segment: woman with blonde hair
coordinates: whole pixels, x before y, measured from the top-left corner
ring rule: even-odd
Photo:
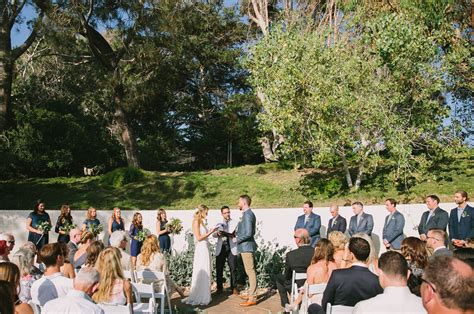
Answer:
[[[67,243],[71,240],[70,239],[68,232],[62,229],[67,225],[72,225],[73,223],[73,218],[72,218],[70,206],[68,204],[64,204],[63,206],[62,204],[60,211],[60,215],[58,218],[55,228],[55,232],[58,233],[58,238],[57,242]]]
[[[170,291],[176,290],[183,298],[185,293],[171,280],[168,271],[167,263],[165,255],[160,252],[160,246],[157,237],[154,235],[149,235],[144,241],[141,251],[137,258],[136,270],[148,270],[162,272],[165,274],[167,285]]]
[[[91,227],[92,226],[96,227],[101,224],[100,223],[99,219],[97,219],[97,212],[96,208],[92,207],[89,207],[86,214],[86,218],[82,225],[82,231],[89,230]]]
[[[142,215],[138,212],[136,212],[133,217],[132,224],[131,223],[129,234],[131,238],[131,244],[130,249],[131,261],[134,268],[135,266],[137,257],[141,250],[142,244],[143,246],[143,241],[139,240],[135,238],[141,230],[142,232],[143,230],[143,221]]]
[[[104,244],[100,241],[93,241],[89,246],[86,251],[87,257],[84,266],[87,267],[94,267],[98,258],[99,254],[105,249]]]
[[[97,303],[111,304],[118,305],[133,304],[131,283],[124,277],[123,271],[121,265],[120,258],[118,249],[110,247],[100,253],[95,266],[100,275],[101,281],[98,289],[93,296],[93,300]]]
[[[341,264],[344,256],[345,248],[348,242],[348,239],[346,235],[340,231],[333,231],[329,233],[328,239],[332,244],[334,248],[334,255],[333,253],[334,260],[338,268],[341,268]]]
[[[165,227],[168,222],[166,212],[163,208],[159,208],[161,209],[158,209],[156,226],[156,230],[157,234],[159,237],[160,248],[161,252],[164,252],[171,253],[171,240],[169,235],[169,231]]]
[[[92,232],[86,230],[82,232],[80,246],[76,253],[74,254],[73,263],[74,268],[79,268],[83,265],[84,265],[87,259],[87,250],[88,248],[94,240],[94,236]]]
[[[18,266],[13,263],[9,262],[0,263],[0,281],[8,281],[11,285],[12,291],[12,295],[14,300],[15,308],[15,314],[24,314],[22,313],[29,314],[33,314],[33,311],[30,305],[22,302],[18,296],[18,290],[20,287],[20,280],[21,275]]]
[[[108,233],[109,237],[115,231],[119,230],[121,231],[125,230],[125,222],[121,215],[121,209],[118,207],[114,207],[113,210],[111,217],[109,218],[108,225]]]
[[[211,271],[210,267],[211,263],[210,258],[210,254],[208,244],[208,237],[217,230],[217,226],[208,231],[206,224],[206,219],[209,211],[208,207],[204,205],[200,205],[195,212],[192,226],[194,237],[195,249],[193,263],[193,267],[191,287],[190,295],[182,302],[196,306],[197,305],[206,305],[210,303],[211,299]]]

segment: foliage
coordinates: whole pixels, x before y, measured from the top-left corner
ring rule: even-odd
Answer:
[[[60,229],[60,230],[65,232],[65,234],[69,234],[70,231],[78,227],[76,226],[78,225],[71,223],[73,224],[67,223],[63,225]]]
[[[48,221],[45,221],[41,222],[41,223],[37,225],[37,229],[45,234],[47,234],[51,229],[51,225]]]
[[[97,237],[102,231],[103,233],[103,225],[101,224],[95,225],[97,224],[89,224],[88,226],[88,230],[92,233],[94,237]]]
[[[140,230],[138,231],[137,235],[134,236],[134,239],[140,242],[143,242],[146,238],[147,236],[151,234],[150,230],[146,229]]]
[[[139,169],[131,167],[127,167],[125,168],[118,168],[106,174],[101,177],[100,182],[105,185],[116,188],[120,188],[127,184],[132,183],[138,182],[144,178],[144,173]]]
[[[166,229],[170,232],[168,233],[179,235],[183,229],[182,222],[179,218],[173,218],[168,222],[166,223],[165,228]]]

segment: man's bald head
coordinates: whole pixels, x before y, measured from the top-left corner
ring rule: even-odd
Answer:
[[[294,237],[297,245],[299,246],[303,245],[307,245],[310,243],[310,239],[309,234],[307,230],[303,228],[300,228],[295,230]]]

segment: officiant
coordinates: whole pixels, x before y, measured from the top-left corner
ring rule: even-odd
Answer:
[[[229,266],[230,271],[231,285],[230,289],[234,295],[239,295],[235,285],[236,281],[235,277],[237,260],[237,242],[235,236],[235,232],[238,222],[231,219],[229,206],[223,206],[221,209],[221,214],[223,218],[223,222],[217,225],[218,231],[212,235],[217,238],[216,255],[216,271],[217,293],[223,293],[223,273],[226,261]]]

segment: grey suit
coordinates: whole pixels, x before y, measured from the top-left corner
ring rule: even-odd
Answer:
[[[445,248],[441,248],[433,252],[429,259],[431,260],[437,256],[451,256],[454,254],[449,249]]]
[[[383,231],[383,240],[387,240],[390,244],[392,249],[399,250],[401,247],[401,243],[404,238],[403,231],[405,223],[404,217],[399,211],[394,211],[391,217],[388,215],[386,216]]]
[[[254,214],[250,208],[243,213],[242,218],[237,227],[236,233],[237,241],[237,250],[239,253],[248,252],[255,252],[257,247],[254,237],[256,228],[256,218]]]
[[[67,244],[67,246],[69,250],[68,258],[70,263],[73,264],[74,260],[74,256],[78,249],[78,245],[71,241],[70,240]]]
[[[433,212],[433,214],[427,222],[429,211],[425,211],[422,215],[418,228],[419,235],[423,234],[427,235],[428,231],[435,228],[444,230],[445,232],[449,221],[449,216],[447,212],[441,208],[437,207]]]
[[[371,214],[362,213],[362,215],[359,224],[357,224],[357,215],[355,215],[351,217],[349,226],[348,231],[349,235],[351,236],[355,234],[360,232],[365,233],[370,236],[374,226],[373,218]]]

